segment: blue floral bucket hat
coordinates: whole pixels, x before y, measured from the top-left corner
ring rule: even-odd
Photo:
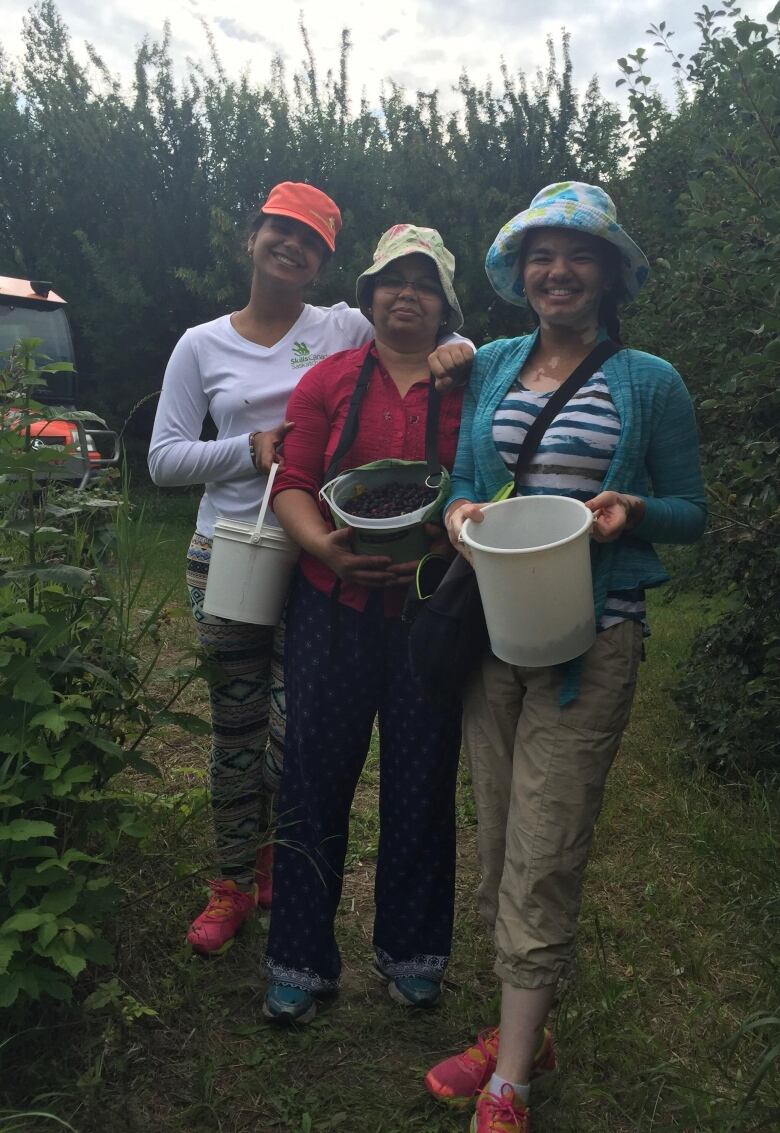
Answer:
[[[619,249],[622,263],[622,278],[626,300],[635,298],[649,275],[649,264],[644,254],[617,222],[614,202],[604,190],[583,182],[568,181],[549,185],[536,194],[529,208],[513,217],[501,228],[486,256],[485,267],[491,284],[500,297],[516,305],[527,305],[520,270],[520,252],[522,243],[529,231],[536,228],[551,227],[578,230],[605,240]]]

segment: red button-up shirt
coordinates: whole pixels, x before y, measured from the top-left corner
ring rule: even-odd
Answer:
[[[359,348],[340,352],[313,366],[300,381],[289,400],[286,417],[296,425],[284,439],[284,466],[275,479],[272,500],[281,492],[292,488],[306,491],[319,501],[319,491],[343,429],[351,399],[364,358],[370,350],[376,363],[360,407],[358,429],[353,445],[340,461],[340,472],[388,457],[419,462],[425,459],[425,436],[429,383],[420,381],[403,396],[380,361],[373,342]],[[451,471],[455,456],[464,390],[458,389],[441,398],[438,434],[438,460]],[[322,593],[332,594],[338,577],[316,557],[302,551],[300,567],[307,580]],[[344,582],[337,593],[340,602],[362,612],[372,591],[365,587]],[[402,610],[406,587],[401,586],[383,591],[386,615],[397,616]],[[325,504],[320,504],[331,530],[334,526]]]

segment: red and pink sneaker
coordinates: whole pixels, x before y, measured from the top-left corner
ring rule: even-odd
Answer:
[[[477,1098],[476,1110],[470,1126],[470,1133],[532,1133],[530,1108],[517,1098],[510,1084],[506,1082],[501,1088],[500,1097],[485,1090]]]
[[[194,950],[205,955],[219,955],[230,947],[237,932],[255,909],[257,902],[257,886],[247,892],[241,891],[233,880],[208,882],[212,893],[205,909],[192,923],[187,934],[187,940]]]
[[[272,841],[260,847],[257,853],[255,873],[255,879],[257,891],[257,907],[267,910],[271,908],[272,900],[272,880],[274,847]]]
[[[457,1108],[464,1108],[469,1105],[489,1081],[495,1071],[499,1042],[499,1027],[480,1032],[475,1043],[464,1051],[441,1062],[432,1068],[425,1077],[424,1083],[429,1092],[438,1100]],[[531,1080],[555,1070],[556,1056],[552,1033],[545,1028],[541,1044],[535,1055],[531,1070]]]

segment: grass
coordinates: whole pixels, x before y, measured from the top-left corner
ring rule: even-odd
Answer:
[[[136,785],[148,792],[153,833],[117,866],[127,898],[115,921],[115,968],[83,982],[80,998],[102,981],[104,1007],[51,1007],[8,1019],[0,1107],[54,1114],[79,1133],[326,1133],[397,1133],[408,1130],[466,1133],[468,1117],[436,1108],[420,1086],[424,1070],[496,1018],[497,1003],[490,936],[476,917],[474,896],[478,877],[473,807],[465,771],[459,787],[459,861],[455,942],[443,1006],[432,1013],[405,1014],[370,976],[372,875],[377,842],[377,758],[371,754],[355,803],[348,867],[337,927],[345,964],[342,995],[307,1028],[273,1031],[262,1022],[260,962],[267,924],[257,919],[224,957],[207,962],[193,957],[183,942],[185,926],[202,901],[202,879],[209,872],[210,834],[204,787],[207,741],[167,731],[154,740],[163,779]],[[686,723],[673,707],[668,693],[693,632],[711,614],[694,595],[680,595],[669,605],[654,595],[650,643],[631,724],[611,777],[586,882],[576,971],[560,995],[553,1018],[562,1072],[534,1093],[536,1133],[649,1133],[778,1129],[780,1125],[780,1091],[772,1049],[779,1041],[777,930],[777,799],[756,784],[724,784],[684,769]],[[166,496],[149,496],[144,522],[162,530],[169,547],[149,563],[150,596],[179,580],[197,502],[193,495]],[[0,1130],[46,1131],[62,1128],[48,1117],[6,1118],[0,1108]],[[168,626],[170,658],[191,644],[186,610]],[[186,707],[206,713],[204,688],[188,689]]]

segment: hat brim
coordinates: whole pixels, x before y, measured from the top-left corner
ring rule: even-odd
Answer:
[[[276,215],[288,217],[296,220],[304,224],[323,240],[330,252],[335,252],[335,236],[324,227],[319,227],[312,224],[311,219],[302,213],[289,209],[274,207],[268,208],[264,206],[259,211],[264,215]]]
[[[631,301],[639,293],[649,274],[649,263],[640,248],[617,223],[598,210],[579,202],[572,204],[566,201],[565,206],[558,204],[528,209],[512,218],[502,227],[487,254],[484,266],[490,283],[499,296],[514,305],[528,306],[519,270],[519,257],[523,241],[530,231],[541,228],[558,228],[570,231],[580,231],[607,241],[620,250],[622,267],[621,276],[625,298]]]
[[[459,303],[450,279],[446,276],[428,248],[413,245],[405,248],[402,255],[394,254],[374,263],[358,277],[356,285],[356,295],[358,306],[366,318],[373,322],[369,313],[371,293],[370,278],[385,269],[391,263],[408,255],[422,254],[434,264],[448,307],[448,315],[442,330],[451,335],[461,328],[464,320]]]

